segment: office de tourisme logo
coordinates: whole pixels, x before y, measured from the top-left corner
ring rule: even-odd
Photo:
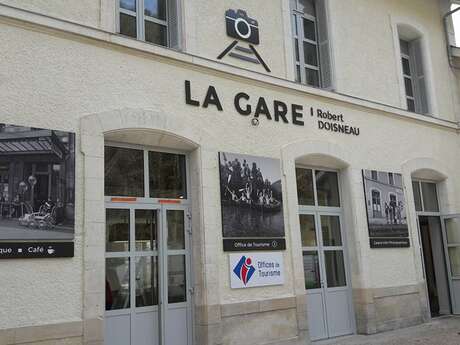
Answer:
[[[233,271],[236,275],[243,283],[245,286],[249,282],[255,271],[255,269],[252,265],[252,260],[250,257],[242,256],[235,267],[234,267]]]

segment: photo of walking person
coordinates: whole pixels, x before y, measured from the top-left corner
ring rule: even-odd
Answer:
[[[363,170],[363,176],[365,192],[368,223],[370,237],[408,237],[408,231],[406,211],[406,205],[401,174],[395,173],[372,170]]]
[[[221,199],[222,209],[223,237],[284,237],[284,226],[280,161],[275,159],[228,153],[219,153]]]

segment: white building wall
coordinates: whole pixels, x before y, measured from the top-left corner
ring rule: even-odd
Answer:
[[[0,39],[10,48],[4,51],[0,73],[7,82],[2,84],[1,122],[23,125],[54,128],[79,132],[79,119],[88,114],[128,108],[149,109],[190,119],[199,126],[205,127],[211,136],[202,138],[203,151],[203,197],[210,206],[203,210],[205,231],[209,231],[208,245],[219,248],[221,243],[217,151],[225,151],[279,158],[281,148],[290,143],[308,139],[339,145],[351,151],[349,164],[354,167],[372,167],[378,170],[399,172],[404,162],[415,157],[432,157],[443,162],[451,172],[459,171],[458,152],[452,149],[458,139],[456,131],[416,121],[397,119],[386,113],[362,107],[350,107],[345,103],[291,90],[276,89],[250,80],[237,81],[209,70],[191,70],[184,65],[173,63],[164,68],[164,64],[152,56],[143,56],[127,50],[122,51],[56,36],[5,25],[1,25]],[[342,113],[350,123],[361,128],[360,137],[333,134],[317,130],[315,120],[305,117],[305,127],[281,124],[262,119],[259,127],[250,126],[249,119],[237,114],[233,108],[233,95],[242,90],[246,91],[254,98],[260,94],[270,101],[276,98],[288,102],[329,109],[337,113]],[[79,313],[81,294],[67,294],[79,285],[80,278],[75,273],[81,272],[78,235],[82,231],[80,222],[77,227],[77,257],[67,261],[52,262],[46,269],[59,268],[62,286],[54,280],[44,284],[41,275],[35,296],[40,292],[48,296],[62,296],[62,304],[68,308],[59,307],[56,314],[43,315],[41,307],[27,314],[30,323],[45,323],[57,319],[74,319]],[[371,250],[362,242],[362,264],[368,267],[380,267],[364,280],[361,287],[405,285],[418,283],[413,271],[415,264],[412,250]],[[228,256],[217,249],[218,269],[216,273],[221,303],[239,302],[293,294],[292,266],[301,264],[292,260],[286,251],[286,284],[282,286],[247,290],[233,290],[229,289]],[[225,112],[186,106],[183,97],[185,79],[192,80],[194,98],[201,99],[211,79],[219,92]],[[363,240],[367,235],[364,199],[351,200],[345,195],[344,200],[351,203],[360,227],[346,230],[356,232]],[[5,276],[12,283],[18,275],[35,276],[34,267],[41,262],[13,262]],[[16,327],[23,323],[22,309],[8,303],[9,317],[2,320],[4,327]],[[1,285],[6,295],[13,291],[19,296],[32,296],[29,285],[9,285]],[[292,227],[288,224],[286,235],[289,249]],[[77,180],[80,184],[83,178],[81,168],[77,170]],[[172,121],[166,125],[173,132],[178,124]],[[82,204],[82,192],[77,197],[77,205]],[[77,207],[77,220],[81,215],[81,207]],[[77,154],[77,167],[81,161],[81,156]],[[453,206],[458,208],[458,200],[454,199]],[[22,53],[26,44],[28,53]]]
[[[143,51],[143,44],[127,39],[101,34],[97,40],[32,25],[28,26],[0,17],[1,60],[0,69],[0,122],[77,132],[77,146],[81,143],[80,120],[89,114],[114,113],[106,125],[123,128],[134,113],[151,112],[159,115],[152,120],[147,116],[138,122],[138,126],[175,133],[199,132],[200,161],[202,189],[201,230],[206,254],[204,266],[207,290],[202,292],[210,304],[222,305],[297,296],[302,288],[302,277],[297,274],[302,267],[301,254],[293,250],[299,237],[297,219],[296,193],[284,188],[287,250],[283,252],[285,265],[285,285],[281,286],[232,291],[229,286],[228,255],[222,251],[222,243],[217,155],[220,150],[282,159],[283,172],[288,176],[294,167],[284,149],[298,143],[344,161],[348,167],[343,172],[347,186],[343,199],[348,213],[345,230],[348,234],[353,288],[366,289],[416,285],[422,282],[415,213],[409,171],[403,169],[406,165],[422,168],[426,159],[447,173],[448,194],[443,212],[460,212],[459,152],[460,142],[457,127],[446,122],[431,120],[387,107],[339,96],[221,65],[207,60],[158,49],[151,52]],[[440,113],[447,119],[454,119],[449,72],[438,25],[435,4],[426,0],[426,6],[391,1],[383,10],[376,2],[352,1],[355,6],[343,6],[341,1],[330,0],[338,91],[396,106],[399,99],[389,13],[414,13],[418,22],[427,23],[433,48],[435,87]],[[91,201],[92,189],[84,189],[86,179],[95,177],[83,175],[83,154],[77,151],[76,234],[76,257],[58,261],[3,261],[5,269],[1,269],[0,295],[13,297],[0,299],[1,310],[0,329],[80,320],[83,312],[82,291],[84,285],[98,292],[101,287],[84,280],[84,272],[94,268],[83,266],[82,233],[89,237],[101,235],[92,228],[83,228],[83,205]],[[360,173],[362,168],[403,173],[408,209],[411,249],[369,249],[365,204]],[[284,67],[285,55],[278,1],[269,2],[259,13],[262,1],[244,5],[236,1],[214,6],[203,0],[202,9],[210,19],[205,22],[194,22],[189,46],[193,53],[211,59],[230,42],[224,35],[223,14],[226,7],[247,7],[250,15],[256,13],[263,31],[261,53],[273,69],[273,76],[281,77],[289,73],[289,65]],[[318,130],[316,120],[305,111],[305,126],[277,123],[262,118],[258,127],[251,126],[249,117],[240,116],[234,109],[233,96],[241,90],[250,94],[253,108],[257,96],[263,96],[269,104],[275,99],[344,114],[345,121],[360,128],[360,136],[341,135]],[[194,98],[202,100],[209,84],[215,85],[225,111],[186,106],[184,99],[184,80],[191,80]],[[101,248],[86,248],[86,252],[102,262]],[[36,2],[33,8],[44,12],[45,2]],[[103,214],[90,214],[96,222],[103,223]],[[284,177],[284,186],[294,182]],[[90,24],[97,26],[95,16]],[[368,24],[362,29],[362,19]]]
[[[442,20],[442,15],[447,11],[443,0],[374,1],[358,0],[326,0],[328,4],[334,78],[335,82],[334,90],[340,93],[405,109],[405,100],[401,95],[403,89],[399,66],[400,61],[395,44],[395,24],[404,23],[411,25],[420,30],[425,36],[427,47],[426,67],[430,82],[427,87],[431,93],[432,116],[454,121],[458,112],[458,87],[455,83],[455,78],[448,65]],[[218,2],[200,0],[192,2],[183,2],[183,25],[185,52],[213,60],[231,43],[232,39],[226,36],[224,16],[225,10],[231,8],[243,8],[248,11],[248,15],[259,21],[261,45],[256,48],[272,70],[271,75],[281,78],[294,79],[293,69],[292,41],[288,39],[291,35],[291,17],[288,4],[279,0],[268,1],[258,0],[243,4],[237,0]],[[90,0],[71,2],[36,0],[32,1],[0,0],[1,3],[101,29],[115,33],[118,16],[114,0]],[[249,63],[230,57],[224,57],[223,63],[263,73],[267,73],[262,66]]]

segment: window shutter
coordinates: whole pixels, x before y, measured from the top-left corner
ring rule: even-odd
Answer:
[[[425,76],[422,49],[422,43],[420,38],[411,42],[410,47],[410,55],[413,61],[414,71],[414,83],[416,94],[416,112],[423,114],[428,114],[428,102],[426,88],[426,78]]]
[[[321,83],[321,87],[325,89],[332,89],[332,73],[331,58],[330,43],[328,31],[328,25],[326,8],[326,4],[325,0],[317,0],[316,3],[317,26],[318,34],[318,44],[320,64]]]
[[[181,24],[180,18],[180,14],[178,0],[167,0],[168,12],[168,21],[169,43],[169,47],[174,49],[181,50],[181,38],[180,31],[181,33],[180,22]]]

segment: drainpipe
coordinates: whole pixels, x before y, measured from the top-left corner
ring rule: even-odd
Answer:
[[[447,49],[449,64],[451,68],[455,69],[460,70],[460,66],[454,64],[452,56],[452,48],[450,44],[450,42],[448,30],[448,25],[447,21],[450,16],[459,11],[460,11],[460,7],[450,11],[443,16],[443,21],[445,36],[447,45]]]

